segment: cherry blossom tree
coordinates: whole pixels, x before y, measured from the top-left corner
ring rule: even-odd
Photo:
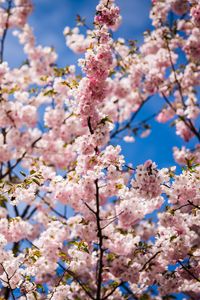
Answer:
[[[32,10],[31,0],[0,0],[0,128],[0,299],[37,300],[41,299],[58,300],[110,300],[133,299],[137,300],[200,299],[200,145],[198,87],[200,80],[200,6],[199,0],[153,0],[150,15],[154,30],[145,32],[143,45],[139,46],[133,41],[126,42],[122,37],[116,40],[111,35],[121,23],[120,9],[113,0],[101,0],[96,8],[93,28],[89,28],[83,18],[77,16],[77,26],[73,29],[67,27],[63,30],[67,46],[76,53],[84,53],[78,62],[83,74],[78,76],[74,65],[59,67],[56,63],[57,56],[54,49],[37,45],[32,29],[26,21]],[[174,146],[173,153],[176,163],[182,167],[181,171],[174,166],[158,169],[156,163],[149,160],[138,166],[127,164],[121,152],[120,140],[132,142],[140,136],[144,137],[151,133],[149,123],[151,119],[172,125],[177,135],[186,142],[192,140],[196,143],[193,149]],[[10,68],[4,57],[4,47],[8,30],[12,31],[22,45],[27,59],[19,68]],[[145,105],[150,102],[154,94],[163,106],[161,110],[135,125],[134,121]],[[157,220],[151,220],[152,212]]]

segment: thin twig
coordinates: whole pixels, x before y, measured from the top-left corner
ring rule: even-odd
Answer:
[[[129,128],[131,124],[140,111],[144,105],[150,98],[149,96],[148,98],[143,101],[140,105],[138,109],[134,112],[128,122],[123,126],[119,128],[112,133],[110,137],[111,137],[111,139],[113,138],[121,132]]]
[[[162,252],[163,251],[159,251],[155,253],[143,266],[140,270],[140,272],[141,272],[146,269],[147,264],[149,266],[151,262],[156,256]]]
[[[65,268],[61,263],[57,262],[58,266],[64,271],[70,275],[81,287],[89,297],[90,299],[95,300],[96,300],[87,289],[80,279],[78,277],[74,272],[70,270]],[[26,239],[27,243],[28,241],[32,246],[33,247],[34,247],[39,250],[40,250],[37,246],[32,243],[29,239]]]
[[[3,263],[0,263],[0,264],[2,267],[6,275],[8,282],[7,280],[8,287],[9,285],[10,292],[12,296],[13,299],[15,300],[16,299],[14,295],[13,290],[11,287],[10,282],[9,283],[10,279],[9,276],[3,265]]]
[[[97,265],[97,287],[96,296],[96,300],[101,300],[102,279],[103,267],[103,256],[104,252],[103,245],[103,235],[101,226],[100,215],[100,205],[99,192],[98,179],[95,180],[96,192],[96,216],[97,230],[97,234],[99,241],[98,245],[99,247],[99,257]]]
[[[7,10],[7,17],[4,31],[3,32],[3,33],[0,44],[0,63],[4,62],[3,61],[4,56],[4,52],[5,42],[8,30],[9,24],[10,12],[12,4],[12,0],[8,0],[8,6],[6,12]]]
[[[27,151],[25,151],[20,158],[17,159],[14,165],[13,165],[2,175],[0,179],[2,179],[6,177],[6,176],[10,174],[10,173],[23,159],[26,155],[27,153]],[[31,147],[32,149],[35,145],[42,137],[37,138],[31,145]]]
[[[197,277],[185,266],[184,265],[179,259],[178,262],[187,273],[191,275],[192,278],[193,276],[193,280],[194,279],[198,282],[200,282],[200,279]]]

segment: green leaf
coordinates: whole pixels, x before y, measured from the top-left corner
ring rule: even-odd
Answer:
[[[116,255],[112,253],[108,253],[107,258],[108,261],[113,261],[116,257]]]
[[[81,251],[88,253],[89,253],[89,251],[87,245],[84,241],[76,242],[78,241],[70,241],[69,244],[73,244],[73,245],[77,246],[78,250]]]
[[[32,175],[36,173],[36,171],[35,170],[31,170],[30,173],[30,175]]]
[[[57,94],[58,93],[53,90],[55,89],[53,89],[46,91],[44,94],[44,96],[53,96]]]
[[[106,122],[113,123],[113,121],[107,116],[105,116],[105,117],[101,119],[100,124],[105,124]]]
[[[20,174],[25,177],[26,177],[26,174],[22,171],[20,171]]]
[[[173,240],[177,238],[177,236],[176,235],[172,235],[170,238],[170,242],[174,241]]]
[[[39,183],[38,179],[34,178],[32,178],[32,181],[36,183],[36,184],[40,186],[40,181]]]
[[[114,288],[118,286],[119,284],[119,282],[115,281],[114,281],[109,284],[109,285]]]
[[[38,284],[37,285],[37,289],[41,289],[43,293],[44,291],[45,293],[45,290],[43,286],[44,285]]]
[[[6,197],[2,195],[0,195],[0,207],[6,208],[6,202],[8,201]]]

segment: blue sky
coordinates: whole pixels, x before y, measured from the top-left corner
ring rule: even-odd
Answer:
[[[31,26],[33,26],[37,42],[39,44],[50,46],[54,46],[58,54],[58,65],[63,66],[76,63],[78,57],[69,50],[65,45],[65,40],[63,34],[63,30],[65,26],[75,27],[75,23],[76,13],[87,19],[87,24],[92,25],[93,16],[95,11],[95,7],[99,1],[95,0],[59,0],[55,1],[51,0],[34,0],[34,10],[29,19]],[[165,124],[159,124],[153,120],[151,123],[153,129],[151,135],[145,139],[137,138],[135,143],[121,143],[123,147],[123,152],[128,162],[132,162],[134,166],[143,162],[147,159],[151,159],[157,163],[159,167],[166,167],[174,164],[172,153],[172,148],[174,145],[181,146],[183,143],[181,139],[175,135],[174,129]],[[151,22],[149,18],[149,13],[151,4],[151,0],[116,0],[121,9],[121,13],[123,18],[122,24],[118,31],[114,33],[114,37],[123,37],[126,39],[131,39],[138,40],[141,44],[143,37],[143,32],[151,27]],[[6,43],[6,53],[5,58],[9,61],[11,66],[19,66],[25,58],[22,53],[22,48],[17,42],[16,38],[9,34]],[[155,96],[146,107],[142,110],[137,119],[138,120],[144,119],[162,107],[163,101]],[[13,55],[13,48],[15,50]]]

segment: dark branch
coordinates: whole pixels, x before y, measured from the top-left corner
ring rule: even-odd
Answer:
[[[144,105],[150,98],[149,96],[147,99],[143,101],[139,107],[132,115],[128,122],[123,126],[119,128],[111,134],[111,139],[113,138],[121,132],[129,128],[131,124],[138,114]]]
[[[140,270],[140,272],[141,272],[146,269],[146,267],[150,265],[151,261],[159,254],[163,251],[159,251],[155,253],[143,266]]]
[[[198,282],[200,282],[200,279],[193,274],[179,259],[178,262],[187,273],[194,279]]]

